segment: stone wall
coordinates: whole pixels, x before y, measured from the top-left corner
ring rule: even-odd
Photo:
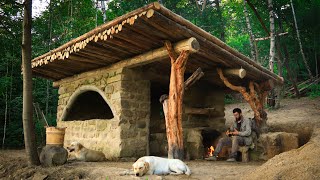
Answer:
[[[150,92],[149,81],[145,80],[138,70],[119,69],[115,70],[106,70],[87,73],[74,76],[71,81],[61,82],[59,88],[59,97],[57,115],[57,123],[58,127],[67,127],[65,138],[65,147],[73,141],[78,141],[88,148],[101,151],[105,153],[107,158],[111,159],[125,157],[138,157],[147,154],[148,136],[148,126],[150,114]],[[97,91],[110,107],[114,117],[111,119],[93,119],[82,121],[77,120],[71,121],[62,121],[71,107],[77,96],[84,92]]]
[[[121,128],[121,132],[120,136],[121,140],[121,157],[138,157],[150,154],[149,153],[149,133],[150,111],[150,83],[143,74],[142,70],[136,68],[134,69],[125,69],[123,72],[123,76],[121,84],[121,104],[122,112],[120,118],[122,123],[120,124]]]

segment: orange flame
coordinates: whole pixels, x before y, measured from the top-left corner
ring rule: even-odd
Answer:
[[[209,156],[213,156],[214,148],[212,145],[209,149],[208,147],[208,152]]]

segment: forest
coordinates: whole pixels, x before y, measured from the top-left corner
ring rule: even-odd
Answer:
[[[317,79],[320,66],[320,0],[314,0],[206,0],[160,0],[159,2],[167,8],[220,39],[228,45],[284,78],[285,82],[282,93],[291,86],[304,81]],[[79,1],[69,0],[43,0],[39,3],[48,3],[46,9],[38,15],[32,17],[32,59],[49,51],[87,32],[96,27],[113,19],[152,2],[148,0],[106,0],[102,1],[84,0]],[[24,147],[22,119],[23,89],[21,45],[22,41],[23,3],[18,0],[1,0],[0,5],[0,57],[0,131],[1,145],[3,149],[18,149]],[[57,90],[52,87],[52,81],[37,77],[33,77],[33,101],[35,106],[39,105],[50,125],[55,125],[58,95]],[[41,113],[34,113],[34,120],[36,124],[37,144],[44,144],[44,129],[41,120]],[[315,83],[308,87],[308,96],[313,97],[320,96],[320,85]],[[298,93],[288,95],[296,98]]]

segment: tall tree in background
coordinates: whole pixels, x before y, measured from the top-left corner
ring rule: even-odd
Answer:
[[[274,20],[274,16],[272,0],[268,0],[269,17],[270,21],[270,45],[269,62],[269,68],[271,72],[274,72],[274,66],[275,50],[275,31]]]
[[[249,34],[250,39],[251,55],[253,60],[254,58],[254,61],[257,61],[257,54],[254,40],[255,38],[254,39],[254,34],[253,34],[250,22],[248,11],[246,6],[247,4],[246,0],[243,0],[244,12],[246,20],[247,29]]]
[[[300,50],[302,57],[304,63],[307,69],[310,79],[313,79],[313,77],[309,66],[305,57],[304,52],[302,47],[302,43],[301,43],[299,31],[297,23],[294,9],[293,5],[292,0],[290,0],[292,10],[294,21],[297,34],[297,38],[299,43]]]
[[[31,18],[32,12],[32,0],[25,0],[23,4],[24,6],[23,30],[22,49],[22,59],[23,81],[23,125],[24,133],[25,147],[28,159],[30,165],[40,165],[39,158],[37,152],[35,134],[35,126],[33,121],[32,90],[32,81],[31,60],[31,56],[32,52],[31,45],[31,36],[32,16]]]
[[[6,136],[7,121],[8,119],[8,89],[7,87],[9,86],[5,85],[5,108],[4,123],[3,133],[2,144],[2,149],[4,149],[4,147]],[[5,78],[6,82],[7,82],[9,71],[9,60],[7,60],[6,69],[6,73],[5,77],[6,79]]]

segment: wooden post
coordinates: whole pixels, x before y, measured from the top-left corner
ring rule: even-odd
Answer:
[[[257,123],[259,125],[260,131],[265,132],[267,131],[266,121],[267,119],[267,114],[264,110],[263,108],[264,100],[266,96],[270,90],[270,87],[272,90],[273,85],[273,81],[267,81],[263,83],[260,84],[260,85],[251,81],[250,80],[249,87],[249,93],[247,92],[245,87],[240,86],[236,86],[230,83],[227,78],[224,77],[223,72],[220,68],[216,68],[221,80],[223,81],[226,86],[235,91],[237,91],[241,93],[246,101],[248,102],[254,112],[254,116]]]
[[[183,144],[182,121],[182,106],[184,90],[186,90],[204,75],[200,67],[183,83],[178,85],[177,82],[183,82],[184,78],[184,73],[186,62],[190,51],[182,51],[178,59],[174,51],[170,43],[171,42],[166,42],[166,47],[168,51],[171,61],[171,70],[169,96],[171,95],[171,104],[169,105],[168,95],[165,94],[161,96],[159,100],[162,105],[166,123],[167,138],[168,142],[168,158],[174,158],[183,159]],[[177,98],[178,96],[179,93],[179,98]],[[179,91],[178,93],[175,91]]]
[[[184,84],[184,88],[185,90],[189,89],[190,85],[191,86],[204,75],[204,74],[201,69],[202,68],[198,68],[185,82]]]
[[[166,126],[168,145],[168,158],[183,159],[184,155],[183,137],[182,126],[182,113],[183,109],[182,106],[184,91],[184,74],[186,67],[186,63],[189,55],[189,51],[182,51],[179,56],[174,52],[172,44],[166,40],[165,45],[170,57],[171,61],[171,70],[169,90],[168,105],[168,111],[166,121]]]

